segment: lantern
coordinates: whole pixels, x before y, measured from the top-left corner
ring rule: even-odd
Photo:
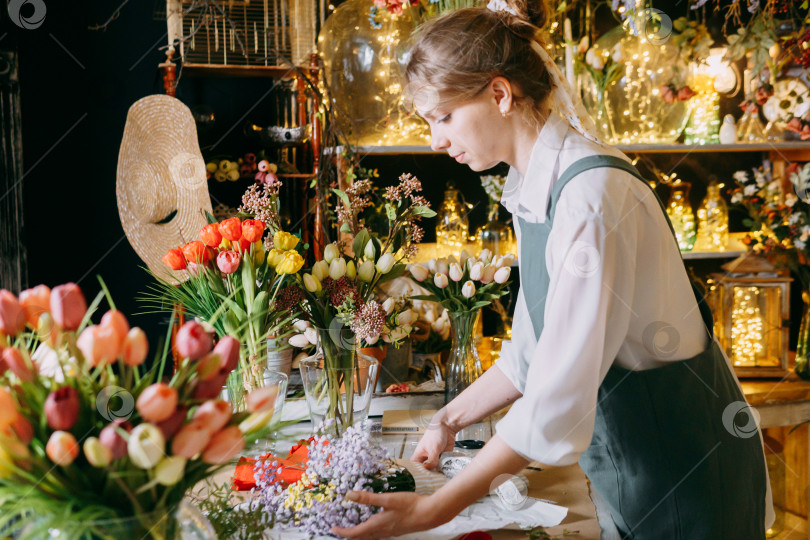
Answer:
[[[721,346],[729,357],[738,377],[782,377],[788,374],[789,289],[792,280],[786,272],[778,270],[768,262],[751,254],[747,253],[722,266],[726,274],[712,273],[707,299],[714,315],[715,333]]]

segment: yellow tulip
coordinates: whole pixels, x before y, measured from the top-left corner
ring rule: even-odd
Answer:
[[[289,233],[282,231],[277,231],[274,235],[273,239],[275,248],[285,251],[291,250],[295,248],[299,242],[299,238]]]
[[[286,252],[277,248],[273,248],[267,255],[268,261],[268,265],[272,267],[278,266],[282,261]]]
[[[260,266],[264,263],[266,256],[266,252],[263,245],[263,241],[258,241],[253,243],[254,253],[254,258],[256,266]]]
[[[298,272],[304,264],[304,259],[295,251],[285,251],[282,259],[276,266],[276,270],[277,274],[293,274]]]

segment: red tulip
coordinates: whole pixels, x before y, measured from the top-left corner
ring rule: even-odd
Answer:
[[[229,250],[220,252],[216,259],[217,267],[225,274],[231,274],[237,270],[241,262],[241,258],[239,254],[231,250]]]
[[[225,464],[237,455],[245,447],[245,440],[241,431],[238,426],[229,426],[214,435],[204,450],[202,457],[203,462],[214,465],[218,465]]]
[[[252,243],[260,240],[265,230],[265,222],[260,220],[247,219],[242,222],[242,235],[244,239],[248,240],[248,242]]]
[[[79,445],[75,438],[71,433],[64,431],[55,431],[50,437],[46,445],[46,453],[49,459],[57,465],[64,466],[70,465],[76,458],[79,452]]]
[[[175,435],[184,423],[187,415],[188,409],[183,406],[178,406],[172,414],[165,420],[155,425],[161,430],[161,431],[165,439],[168,440]]]
[[[129,330],[123,342],[121,353],[124,363],[129,366],[136,366],[143,363],[148,353],[148,343],[146,335],[142,329],[136,327]]]
[[[80,288],[74,283],[68,283],[56,287],[52,290],[50,298],[50,312],[53,318],[62,329],[69,331],[73,331],[77,330],[87,310],[87,305]]]
[[[187,261],[191,263],[205,263],[206,255],[205,245],[200,241],[193,241],[184,245],[182,248],[183,253]]]
[[[105,313],[101,320],[100,326],[102,327],[111,328],[119,338],[119,344],[122,345],[130,329],[129,324],[125,316],[119,310],[110,310]]]
[[[196,360],[201,358],[211,351],[212,343],[212,338],[198,322],[190,321],[184,324],[177,333],[175,339],[176,349],[181,356],[189,359]]]
[[[197,455],[204,450],[211,440],[211,432],[203,421],[196,420],[192,420],[178,431],[172,441],[171,450],[173,455],[178,455],[188,459],[192,459]]]
[[[0,386],[0,429],[4,429],[10,425],[12,425],[19,415],[16,401],[10,392],[4,388]]]
[[[233,217],[220,222],[218,226],[219,231],[224,238],[230,241],[239,241],[242,235],[242,228],[240,219],[237,217]]]
[[[269,411],[274,409],[278,388],[270,386],[266,387],[263,387],[253,390],[246,396],[245,401],[247,410],[252,413]]]
[[[10,426],[17,438],[24,444],[29,444],[33,438],[34,434],[32,425],[25,417],[20,414],[18,414]]]
[[[208,427],[211,432],[217,432],[225,426],[231,418],[232,414],[231,405],[227,402],[220,400],[208,400],[196,409],[194,416],[194,420],[198,420],[203,422]]]
[[[44,285],[39,285],[31,289],[27,289],[21,292],[19,296],[19,300],[25,311],[28,324],[33,328],[37,328],[40,315],[45,312],[49,312],[50,308],[50,300],[51,292],[50,288]]]
[[[3,289],[0,292],[0,334],[4,334],[8,336],[15,336],[24,329],[26,321],[26,313],[19,301],[10,291]]]
[[[121,353],[122,348],[117,331],[110,327],[105,327],[97,325],[91,325],[84,329],[78,339],[76,344],[83,354],[86,361],[93,367],[109,364],[115,361]]]
[[[178,400],[178,393],[175,389],[164,383],[156,383],[145,388],[136,401],[136,409],[144,420],[151,423],[158,423],[166,420],[176,411]]]
[[[661,86],[659,90],[662,98],[666,103],[674,103],[676,99],[675,90],[669,85]]]
[[[242,252],[249,252],[250,248],[252,244],[251,242],[244,238],[243,238],[239,240],[239,251]]]
[[[32,362],[27,352],[24,354],[19,350],[15,348],[5,348],[0,355],[3,364],[9,369],[23,382],[32,382],[38,372],[37,365]]]
[[[127,443],[121,435],[117,432],[116,427],[128,433],[132,431],[132,426],[126,419],[117,419],[102,429],[99,435],[99,439],[102,444],[111,450],[112,454],[112,461],[127,456]]]
[[[222,235],[219,231],[218,224],[214,223],[201,228],[199,235],[204,244],[213,248],[219,246],[222,240]]]
[[[220,356],[220,366],[225,369],[228,373],[233,370],[238,366],[239,359],[240,345],[239,341],[230,336],[225,336],[219,340],[219,341],[214,348],[214,352]]]
[[[185,269],[187,265],[186,259],[182,249],[180,248],[172,248],[162,258],[163,263],[171,269],[176,271]]]
[[[229,372],[221,367],[217,374],[207,380],[202,380],[198,382],[194,392],[194,399],[201,400],[214,399],[222,393],[223,386],[226,384]]]
[[[72,428],[78,419],[80,406],[77,392],[72,386],[65,386],[55,391],[51,392],[46,399],[44,409],[47,422],[50,427],[55,430],[68,430]]]
[[[685,86],[680,88],[677,93],[677,97],[678,101],[686,101],[690,99],[696,95],[696,94],[689,86]]]

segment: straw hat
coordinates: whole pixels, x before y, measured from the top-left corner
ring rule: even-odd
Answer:
[[[198,145],[196,126],[190,110],[178,99],[165,95],[151,95],[136,101],[129,110],[119,153],[116,188],[119,213],[123,228],[130,243],[152,272],[175,283],[175,278],[161,260],[168,250],[198,238],[199,230],[207,224],[206,211],[213,212],[207,188],[205,164]]]

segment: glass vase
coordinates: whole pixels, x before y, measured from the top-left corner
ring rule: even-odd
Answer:
[[[262,387],[267,364],[267,344],[265,340],[255,344],[241,344],[239,366],[229,374],[226,385],[223,389],[222,399],[231,403],[234,412],[241,412],[245,410],[244,398],[247,393],[256,388]]]
[[[721,195],[719,185],[713,180],[707,188],[707,194],[697,211],[698,223],[697,238],[693,249],[700,251],[724,251],[728,244],[728,228],[729,218],[727,205]]]
[[[588,111],[592,111],[592,115],[599,137],[608,144],[612,144],[616,139],[606,102],[604,88],[601,87],[593,80],[588,72],[584,71],[579,74],[578,82],[581,90],[583,103]]]
[[[437,213],[436,236],[438,256],[443,257],[460,253],[468,241],[469,231],[468,213],[470,208],[457,188],[450,187],[445,192],[443,201]]]
[[[799,331],[795,361],[795,371],[798,376],[805,380],[810,380],[810,292],[806,290],[802,291],[803,306],[803,312]]]
[[[474,337],[476,319],[480,310],[457,312],[448,312],[452,333],[452,344],[449,357],[446,363],[445,374],[445,404],[450,402],[474,382],[483,372]]]
[[[674,229],[677,239],[679,247],[681,251],[689,251],[693,249],[696,238],[696,232],[695,219],[691,204],[689,200],[689,192],[692,184],[686,182],[681,182],[671,185],[672,190],[667,207],[667,213]]]
[[[316,354],[303,360],[299,364],[311,420],[315,429],[325,421],[334,421],[328,428],[340,436],[349,426],[362,424],[367,418],[379,366],[378,360],[358,352],[359,345],[352,331],[344,328],[318,329],[319,344]]]

